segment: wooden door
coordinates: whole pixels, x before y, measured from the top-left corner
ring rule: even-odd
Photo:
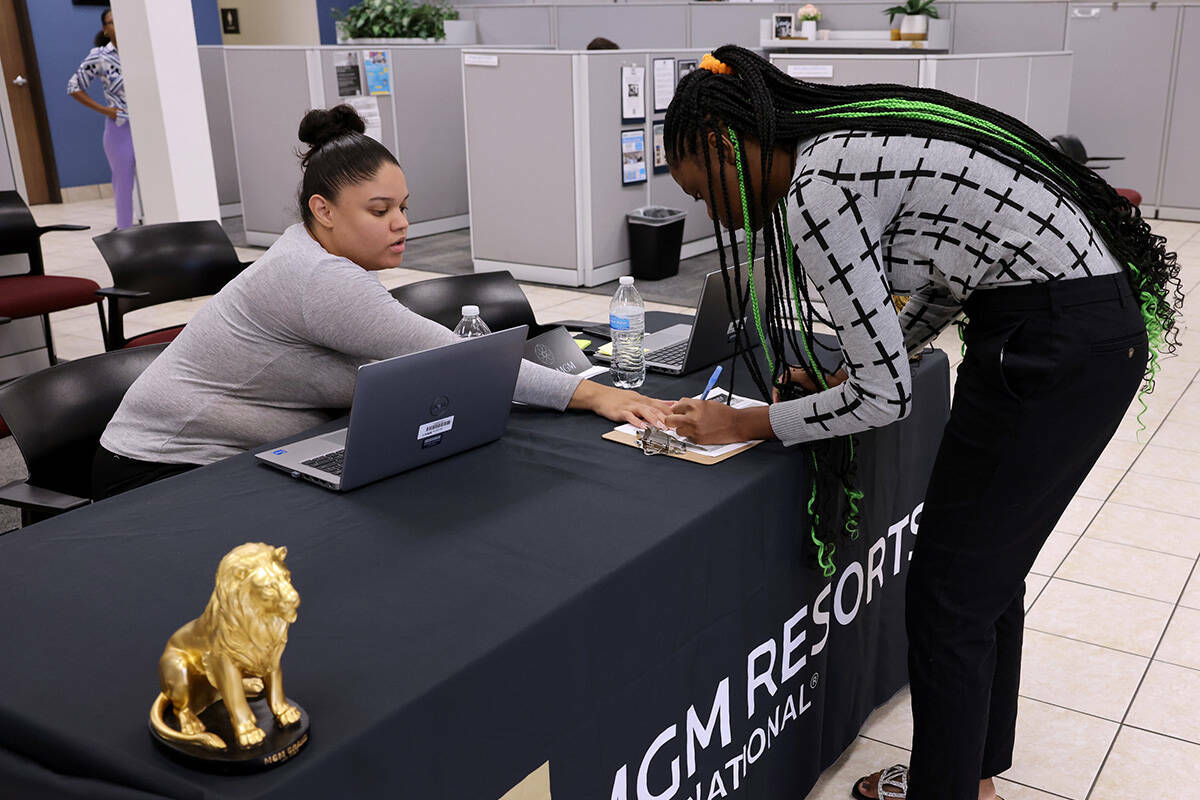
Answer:
[[[0,0],[0,59],[13,118],[13,125],[18,145],[20,160],[30,205],[60,201],[56,170],[52,160],[49,133],[40,81],[33,49],[25,0]]]

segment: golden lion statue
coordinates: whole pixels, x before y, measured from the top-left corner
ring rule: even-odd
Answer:
[[[149,713],[154,731],[167,740],[197,743],[212,749],[226,749],[225,741],[206,730],[198,715],[219,699],[224,699],[240,747],[253,747],[266,738],[246,700],[246,690],[254,694],[265,688],[270,709],[281,727],[300,721],[300,710],[286,702],[279,663],[287,641],[288,625],[296,620],[299,597],[291,583],[289,571],[285,565],[286,548],[247,542],[224,555],[217,570],[215,588],[204,613],[172,634],[159,661],[160,692]],[[180,730],[173,729],[162,718],[168,702],[173,709]]]

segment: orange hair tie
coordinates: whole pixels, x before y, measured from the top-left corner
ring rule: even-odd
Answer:
[[[704,69],[717,74],[723,74],[730,75],[734,74],[733,68],[719,60],[710,53],[703,56],[699,65],[699,69]]]

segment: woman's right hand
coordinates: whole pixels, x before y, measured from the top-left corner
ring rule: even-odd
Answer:
[[[118,116],[119,109],[114,106],[109,106],[101,109],[101,113],[110,118],[116,120]]]
[[[809,393],[820,391],[803,367],[789,367],[788,382],[799,386]],[[829,388],[833,388],[847,380],[848,376],[844,367],[833,374],[825,373],[825,381]],[[779,401],[778,389],[772,389],[772,398],[775,403]]]

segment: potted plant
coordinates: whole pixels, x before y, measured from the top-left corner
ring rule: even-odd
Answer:
[[[796,18],[799,24],[799,33],[802,38],[814,42],[817,38],[817,22],[822,19],[822,14],[818,8],[811,4],[807,4],[796,12]]]
[[[455,30],[454,23],[459,22],[459,11],[441,3],[417,4],[404,0],[363,0],[346,10],[334,9],[332,13],[337,26],[339,43],[359,44],[410,43],[431,43],[445,40],[454,43],[475,43],[474,21],[467,21],[459,26],[467,30]]]
[[[889,21],[894,21],[895,16],[902,15],[899,39],[904,40],[925,40],[928,36],[928,21],[930,17],[938,20],[939,14],[933,4],[935,0],[907,0],[904,4],[891,7],[882,12],[889,15]]]

